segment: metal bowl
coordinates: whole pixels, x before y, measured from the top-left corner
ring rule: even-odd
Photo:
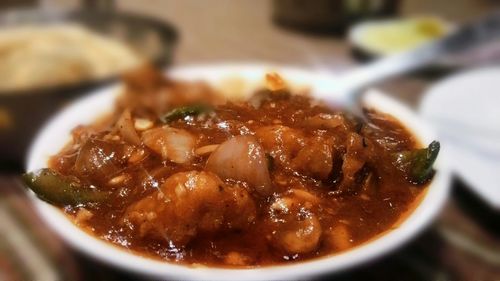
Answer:
[[[35,25],[40,25],[56,23],[76,23],[88,28],[93,31],[119,40],[128,45],[139,54],[160,67],[164,67],[171,63],[174,49],[178,36],[174,27],[166,22],[134,14],[118,12],[107,12],[88,10],[66,11],[17,10],[0,14],[0,27],[15,26],[30,24]],[[18,91],[0,92],[0,170],[19,170],[23,165],[26,149],[37,130],[51,115],[72,99],[115,80],[122,73],[117,73],[111,76],[96,80],[87,80],[76,83]]]

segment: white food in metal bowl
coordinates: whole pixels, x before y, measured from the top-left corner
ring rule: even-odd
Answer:
[[[56,86],[85,81],[107,78],[129,68],[140,64],[141,60],[135,52],[124,44],[116,40],[102,36],[83,27],[75,24],[51,24],[53,25],[9,27],[4,29],[0,32],[0,90],[4,91],[11,90],[22,90],[40,87]]]

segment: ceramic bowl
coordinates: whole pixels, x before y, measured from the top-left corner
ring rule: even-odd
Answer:
[[[441,208],[448,194],[450,175],[444,163],[444,155],[440,155],[435,165],[437,172],[427,190],[415,204],[415,207],[390,230],[365,243],[344,252],[303,262],[293,263],[286,265],[258,267],[245,269],[232,269],[186,266],[145,258],[94,237],[79,229],[58,209],[40,200],[30,191],[30,196],[41,216],[50,227],[74,248],[102,262],[113,265],[127,271],[133,272],[140,276],[158,279],[183,280],[280,280],[309,279],[315,276],[337,272],[376,258],[388,253],[413,238],[432,221]],[[225,92],[244,94],[261,85],[266,71],[276,71],[293,84],[293,88],[308,88],[313,94],[327,91],[330,84],[335,81],[335,77],[310,71],[277,66],[270,66],[242,64],[240,65],[210,65],[179,68],[170,71],[171,76],[187,80],[204,80]],[[90,123],[103,114],[112,110],[115,98],[119,93],[120,84],[102,89],[77,100],[53,118],[42,130],[32,145],[26,167],[29,172],[47,166],[48,157],[56,153],[69,141],[71,129],[77,125]],[[365,97],[365,104],[382,112],[389,113],[398,118],[421,142],[426,144],[434,140],[435,136],[425,123],[406,106],[372,89]]]

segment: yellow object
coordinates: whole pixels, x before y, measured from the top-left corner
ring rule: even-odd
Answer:
[[[364,49],[374,54],[384,55],[396,53],[412,49],[422,44],[444,36],[450,31],[450,27],[441,20],[433,17],[420,17],[408,19],[385,21],[379,23],[367,24],[359,34],[358,43]]]

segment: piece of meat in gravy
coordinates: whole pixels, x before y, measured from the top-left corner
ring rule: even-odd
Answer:
[[[213,234],[219,231],[234,229],[245,229],[253,223],[256,217],[256,210],[254,202],[246,190],[239,186],[231,186],[223,182],[214,174],[208,172],[190,171],[175,174],[168,178],[164,184],[156,191],[132,205],[127,210],[122,222],[135,231],[142,237],[149,237],[161,240],[166,240],[176,246],[183,246],[199,234]]]
[[[318,247],[322,233],[322,227],[313,207],[318,204],[319,200],[316,196],[306,191],[300,190],[293,190],[291,194],[281,197],[277,197],[270,206],[269,211],[269,218],[268,222],[271,232],[268,237],[272,245],[277,249],[287,254],[298,254],[311,252]]]

